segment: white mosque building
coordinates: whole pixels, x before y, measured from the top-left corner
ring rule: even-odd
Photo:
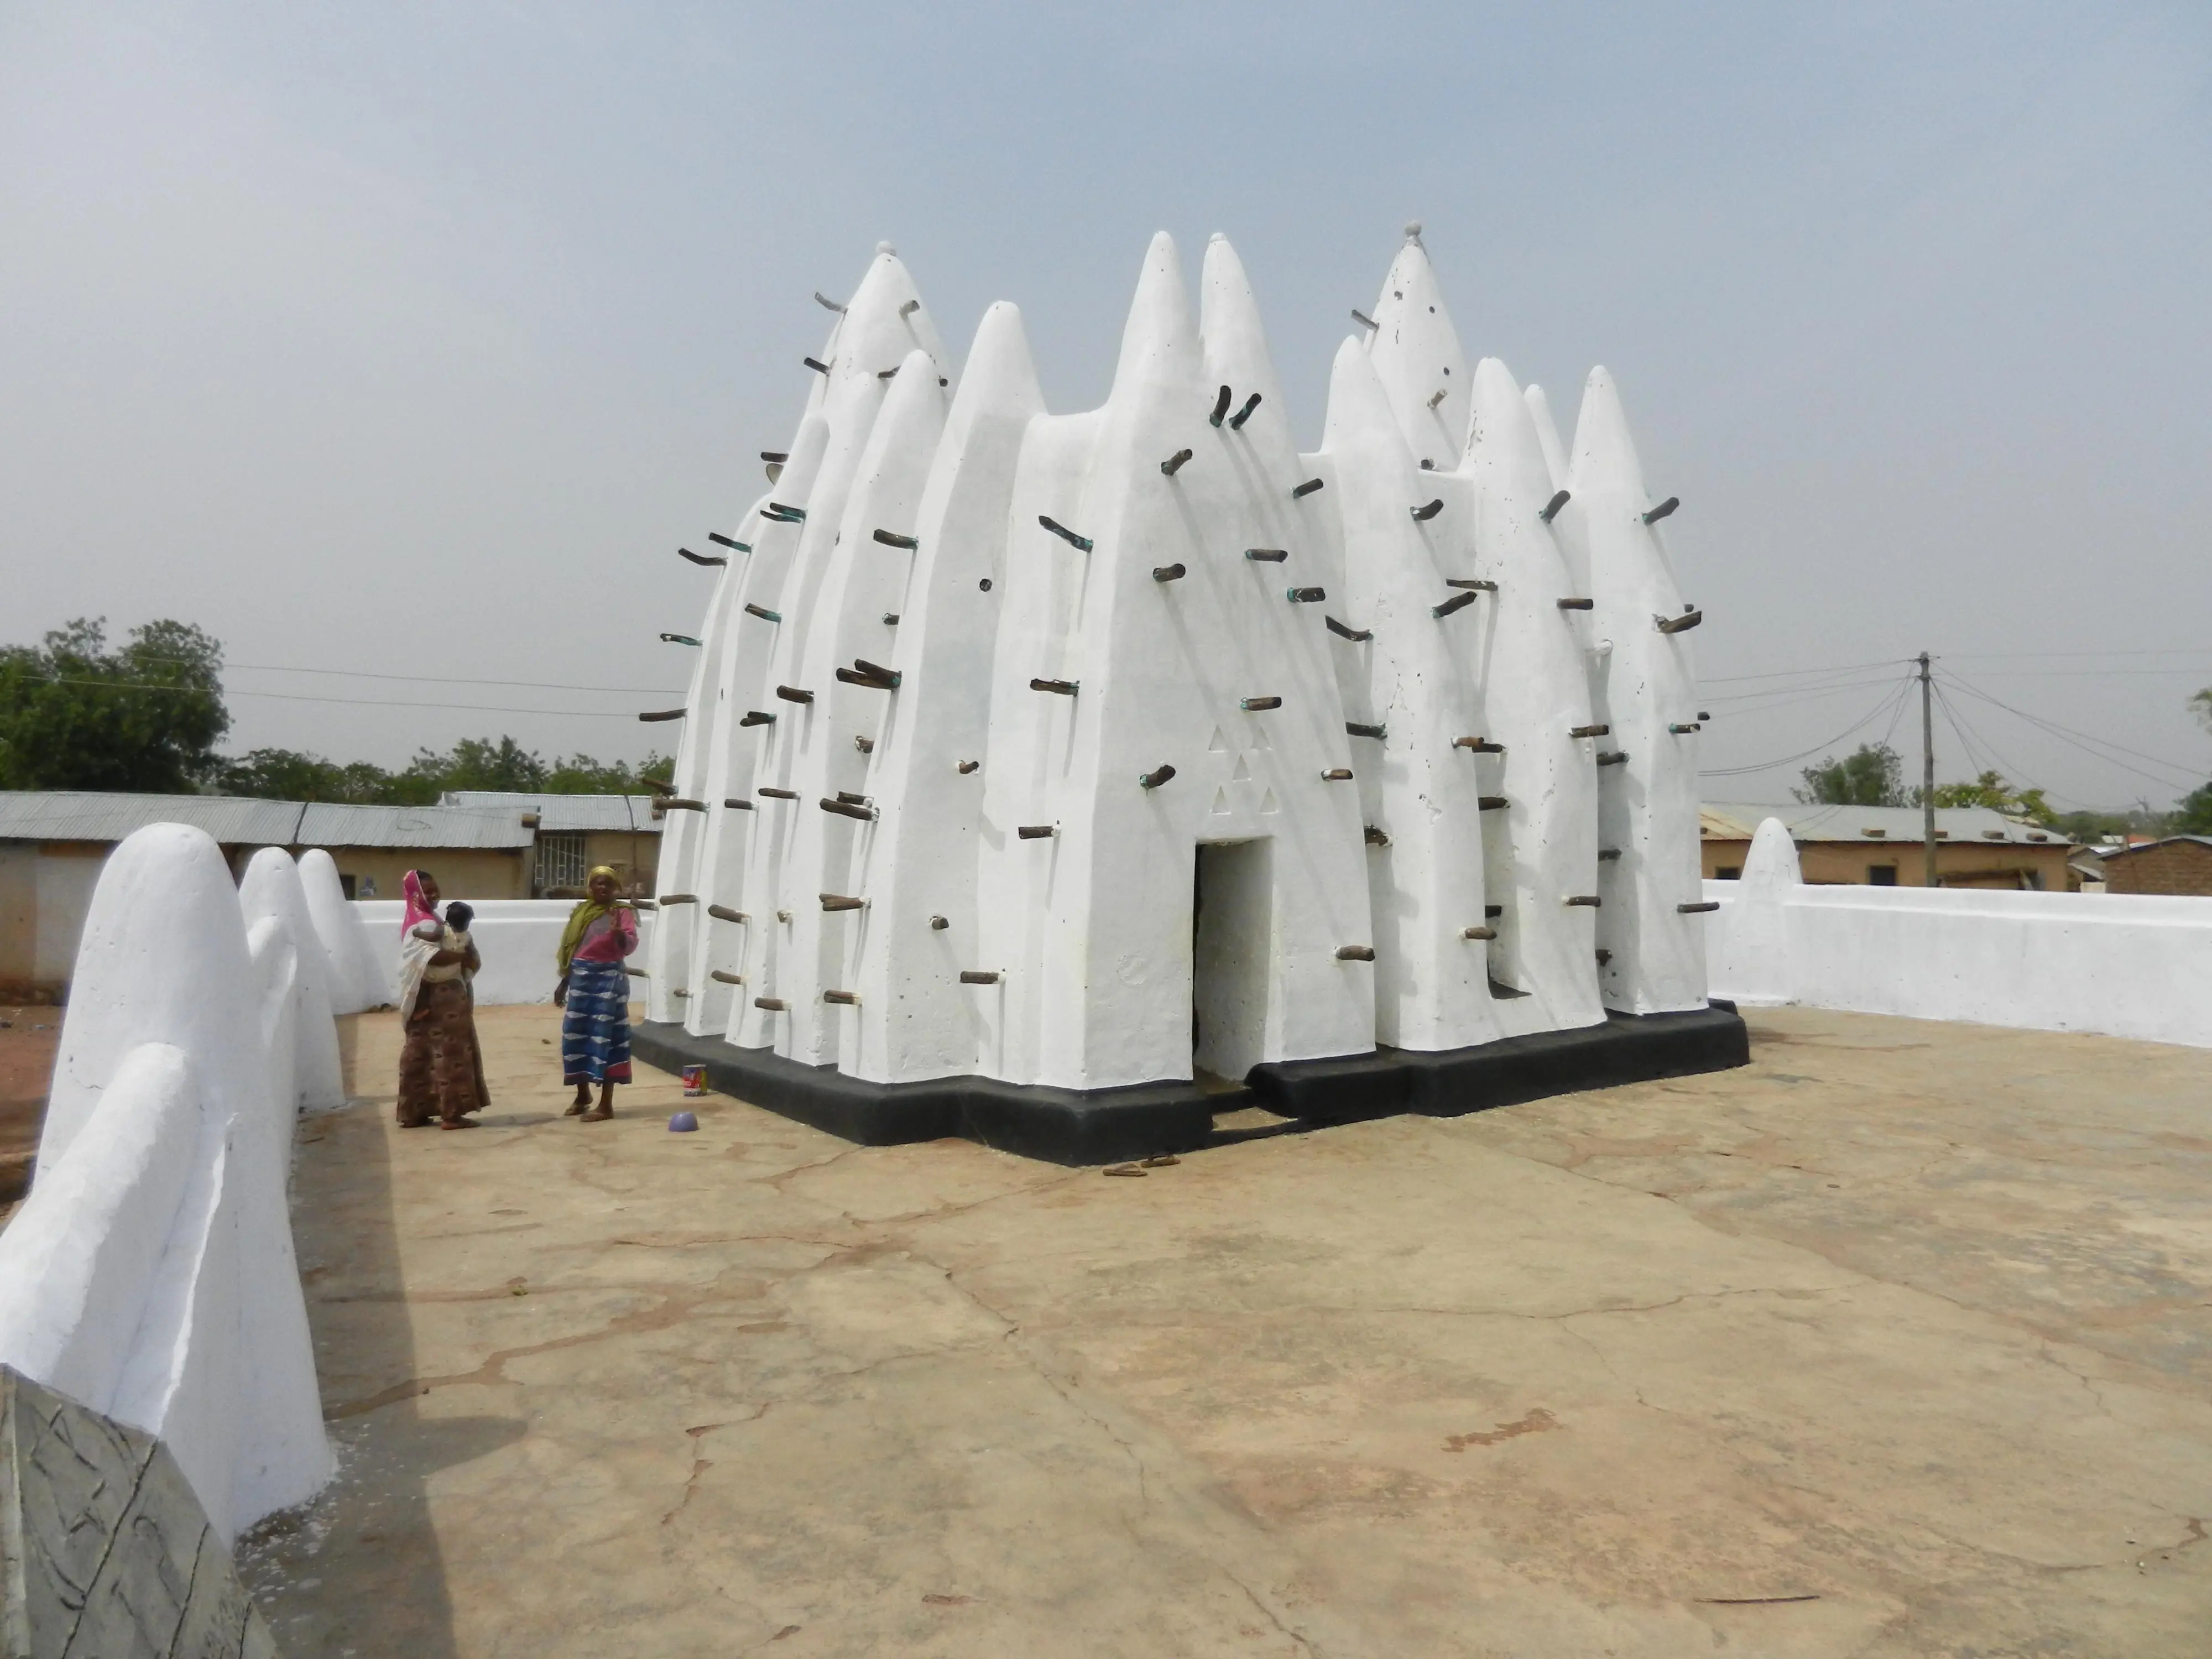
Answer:
[[[867,1141],[959,1133],[1073,1163],[1202,1144],[1224,1098],[1313,1118],[1464,1109],[1565,1089],[1741,1063],[1742,1025],[1705,996],[1691,628],[1664,539],[1611,377],[1590,374],[1571,448],[1561,444],[1542,391],[1463,352],[1415,226],[1334,363],[1321,450],[1297,450],[1248,276],[1225,238],[1206,246],[1195,314],[1176,245],[1164,234],[1147,250],[1108,401],[1075,415],[1047,410],[1016,307],[991,307],[963,366],[947,355],[904,265],[883,246],[816,356],[806,408],[785,451],[764,453],[770,489],[696,563],[717,568],[696,659],[684,723],[665,821],[641,1050],[667,1064],[704,1063],[715,1085]]]

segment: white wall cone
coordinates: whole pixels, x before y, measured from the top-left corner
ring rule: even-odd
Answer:
[[[823,694],[827,687],[805,683],[817,611],[844,530],[847,507],[878,417],[910,353],[919,349],[943,376],[941,348],[907,270],[886,247],[880,248],[835,331],[833,356],[817,409],[826,442],[803,500],[784,490],[794,475],[787,471],[773,498],[806,514],[778,599],[757,601],[782,616],[771,640],[763,708],[777,715],[775,724],[752,729],[762,736],[755,769],[756,821],[748,833],[742,909],[756,917],[745,934],[745,985],[726,1032],[732,1042],[793,1054],[795,1036],[810,1053],[815,1046],[811,1016],[762,1009],[759,998],[781,999],[796,1008],[818,1001],[823,987],[811,952],[796,958],[787,983],[783,960],[803,904],[819,915],[819,888],[799,894],[786,863],[793,838],[813,829],[799,822],[802,815],[822,816],[817,794],[808,794],[810,708],[775,697],[776,685]],[[799,792],[797,800],[757,798],[763,784]],[[779,922],[778,912],[791,914],[792,923]]]
[[[125,1374],[104,1410],[193,1449],[179,1460],[211,1517],[225,1527],[306,1498],[328,1478],[331,1467],[285,1194],[295,1109],[272,1097],[257,994],[258,981],[235,888],[217,845],[199,829],[160,823],[133,832],[107,860],[87,915],[37,1162],[41,1171],[59,1166],[126,1059],[143,1044],[164,1044],[189,1056],[206,1124]],[[233,1389],[216,1398],[194,1384],[216,1348],[237,1353]]]
[[[335,1109],[346,1104],[342,1064],[329,988],[329,962],[310,914],[299,867],[283,848],[264,848],[254,854],[240,882],[239,896],[243,918],[249,928],[264,919],[275,921],[296,953],[294,1083],[296,1090],[295,1107],[313,1110]]]
[[[1594,909],[1567,902],[1597,896],[1595,755],[1602,740],[1570,735],[1591,720],[1581,629],[1558,602],[1577,597],[1541,512],[1553,491],[1528,406],[1503,363],[1485,358],[1474,372],[1474,416],[1466,467],[1474,484],[1478,546],[1485,575],[1498,582],[1494,640],[1486,666],[1485,703],[1491,738],[1506,745],[1500,772],[1507,835],[1487,842],[1489,902],[1502,908],[1492,950],[1492,978],[1522,995],[1499,999],[1498,1017],[1507,1032],[1580,1028],[1604,1018],[1596,989]]]
[[[1416,461],[1426,459],[1438,471],[1451,471],[1466,447],[1472,411],[1468,361],[1443,296],[1432,264],[1416,234],[1409,234],[1390,268],[1371,315],[1377,326],[1369,336],[1367,353]]]
[[[1002,301],[988,308],[976,333],[911,530],[920,545],[902,558],[910,561],[890,665],[902,675],[893,717],[877,742],[865,789],[881,811],[848,891],[870,898],[854,976],[860,1045],[850,1070],[872,1081],[906,1081],[969,1073],[994,1063],[1000,986],[962,983],[962,971],[980,971],[976,885],[985,781],[979,765],[989,744],[992,659],[1005,586],[1010,502],[1024,434],[1045,409],[1018,309]]]
[[[1350,339],[1339,349],[1332,378],[1323,451],[1333,461],[1346,552],[1342,605],[1373,640],[1339,643],[1340,654],[1357,665],[1358,687],[1346,697],[1348,718],[1384,728],[1387,736],[1352,745],[1364,820],[1388,840],[1365,849],[1375,931],[1377,1040],[1395,1047],[1436,1051],[1492,1040],[1501,1035],[1488,986],[1488,950],[1466,930],[1485,927],[1483,776],[1497,762],[1454,746],[1459,738],[1482,735],[1473,661],[1492,605],[1486,595],[1441,619],[1433,609],[1456,595],[1445,579],[1474,564],[1455,547],[1441,561],[1430,539],[1465,537],[1473,520],[1473,493],[1466,479],[1417,469],[1369,360]],[[1447,505],[1434,519],[1416,522],[1408,509],[1442,498]]]
[[[1601,746],[1627,759],[1598,769],[1600,842],[1620,854],[1601,863],[1597,939],[1609,955],[1599,975],[1607,1006],[1636,1014],[1694,1009],[1705,1005],[1705,916],[1679,909],[1699,901],[1698,736],[1669,728],[1696,724],[1697,689],[1688,632],[1662,634],[1657,624],[1685,611],[1656,527],[1643,521],[1651,503],[1614,382],[1601,366],[1588,378],[1576,430],[1566,539],[1582,548],[1589,570],[1592,632],[1607,650],[1595,719],[1612,727]]]
[[[1523,397],[1530,412],[1546,462],[1547,471],[1555,489],[1566,487],[1569,462],[1547,395],[1540,386],[1532,382],[1524,389]]]
[[[385,977],[380,963],[370,960],[368,937],[344,892],[334,860],[326,850],[312,848],[300,856],[298,869],[308,911],[325,955],[326,982],[334,1014],[349,1016],[378,1006],[385,1000]]]

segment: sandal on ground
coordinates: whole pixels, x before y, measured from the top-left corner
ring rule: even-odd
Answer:
[[[595,1108],[580,1115],[580,1121],[591,1122],[608,1121],[614,1115],[611,1109]]]
[[[474,1129],[482,1126],[465,1117],[457,1117],[442,1121],[441,1126],[445,1130]]]
[[[568,1116],[580,1116],[585,1115],[590,1109],[590,1103],[588,1100],[571,1102],[562,1115]]]

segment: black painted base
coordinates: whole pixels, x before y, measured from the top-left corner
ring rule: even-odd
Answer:
[[[1065,1165],[1086,1165],[1203,1147],[1215,1138],[1213,1115],[1251,1104],[1306,1123],[1345,1122],[1407,1113],[1449,1116],[1576,1091],[1730,1068],[1749,1061],[1747,1031],[1730,1003],[1717,1002],[1705,1011],[1638,1017],[1612,1014],[1602,1024],[1437,1053],[1380,1048],[1369,1054],[1255,1066],[1242,1089],[1207,1094],[1191,1082],[1165,1082],[1087,1091],[1015,1085],[970,1075],[909,1084],[878,1084],[688,1032],[675,1024],[647,1023],[633,1030],[633,1054],[670,1073],[701,1064],[709,1087],[863,1145],[888,1145],[956,1137]]]

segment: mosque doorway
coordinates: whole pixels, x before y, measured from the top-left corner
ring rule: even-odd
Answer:
[[[1196,848],[1193,936],[1193,1066],[1202,1085],[1211,1077],[1234,1085],[1264,1057],[1268,979],[1272,954],[1272,840],[1264,838],[1200,844]]]

